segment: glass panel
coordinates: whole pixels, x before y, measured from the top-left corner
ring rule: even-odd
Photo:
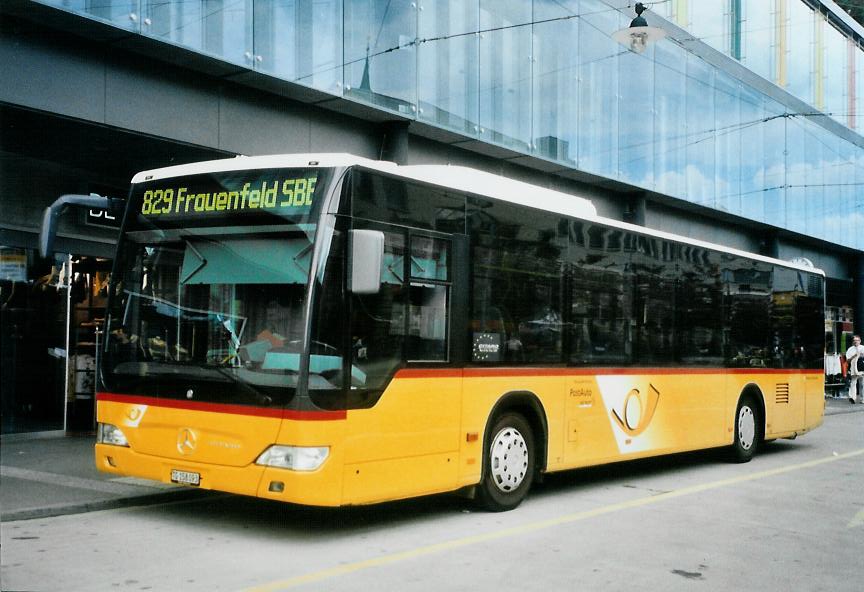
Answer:
[[[739,83],[718,70],[715,76],[715,119],[716,141],[716,209],[739,214],[741,210],[740,186],[741,166],[741,130],[739,88]]]
[[[653,145],[654,131],[654,119],[649,108],[643,109],[638,106],[645,104],[650,106],[653,101],[655,84],[654,75],[654,48],[650,46],[641,54],[629,51],[623,52],[619,59],[620,76],[619,83],[619,178],[641,187],[652,188],[654,183]]]
[[[785,197],[786,175],[786,157],[785,153],[786,139],[786,127],[788,119],[784,116],[785,108],[780,104],[770,99],[765,99],[765,110],[766,120],[764,124],[765,138],[764,166],[765,170],[765,186],[764,203],[765,221],[770,224],[782,227],[786,224],[786,202]]]
[[[273,0],[265,2],[260,1],[254,2],[254,37],[257,68],[280,78],[333,93],[340,93],[342,78],[342,0]]]
[[[848,125],[848,90],[847,86],[848,76],[847,64],[848,54],[848,41],[846,37],[831,25],[826,22],[822,24],[824,33],[824,111],[844,125]]]
[[[839,165],[837,169],[839,184],[836,194],[836,200],[828,199],[831,207],[826,214],[826,226],[827,240],[850,246],[854,246],[853,229],[862,227],[856,226],[855,217],[856,201],[855,197],[862,191],[861,185],[856,184],[864,179],[856,179],[856,169],[855,156],[858,151],[864,151],[850,142],[839,140]],[[858,200],[860,208],[864,208],[863,200]],[[829,195],[833,191],[829,188]]]
[[[84,15],[99,20],[104,21],[121,28],[137,32],[141,31],[141,13],[140,0],[100,0],[95,2],[91,0],[39,0],[41,3]]]
[[[741,117],[740,140],[737,150],[742,156],[746,151],[747,157],[740,157],[740,213],[751,220],[766,221],[765,194],[767,178],[766,163],[767,159],[766,148],[766,129],[769,123],[765,121],[764,96],[751,90],[743,85],[740,89],[740,113]]]
[[[714,70],[696,56],[688,55],[687,62],[686,105],[687,133],[687,188],[686,199],[701,204],[713,207],[715,194],[715,145]]]
[[[423,74],[418,81],[419,119],[469,135],[476,135],[479,131],[478,103],[479,65],[479,37],[476,33],[479,29],[479,0],[443,0],[426,4],[419,13],[418,36],[422,39],[430,39],[418,46],[418,57],[419,69]]]
[[[718,50],[728,54],[730,49],[728,25],[730,19],[729,12],[729,0],[700,0],[688,3],[691,24],[689,31],[697,38]]]
[[[534,28],[534,62],[533,89],[534,103],[533,124],[535,149],[540,156],[554,160],[568,162],[574,166],[577,160],[578,118],[578,58],[573,48],[578,48],[579,10],[579,0],[563,0],[555,3],[535,2],[534,20],[539,22]],[[565,44],[561,43],[562,38],[569,41]],[[552,19],[562,19],[543,22]]]
[[[809,196],[815,192],[817,183],[821,186],[822,172],[816,169],[821,157],[822,149],[814,125],[797,118],[787,118],[786,164],[787,186],[787,196],[786,209],[787,217],[786,228],[803,233],[807,231],[808,224],[807,215],[807,203]],[[819,199],[821,205],[821,193]]]
[[[657,191],[674,196],[684,196],[686,192],[686,148],[688,143],[686,123],[686,75],[683,68],[686,63],[686,52],[677,45],[669,43],[659,43],[655,48],[655,79],[656,89],[663,89],[654,92],[655,118],[655,141],[654,146],[655,182]]]
[[[579,110],[578,115],[579,145],[578,156],[580,169],[612,177],[618,176],[618,101],[610,99],[618,96],[618,57],[627,50],[611,39],[610,35],[624,25],[617,12],[610,11],[606,5],[596,0],[582,0],[578,45],[579,49]]]
[[[826,227],[828,213],[830,209],[828,205],[834,203],[836,197],[841,196],[840,190],[843,180],[840,175],[842,163],[839,152],[839,138],[833,134],[820,127],[813,126],[817,143],[811,153],[811,158],[816,159],[813,173],[809,182],[806,212],[808,235],[826,238],[829,233],[833,236],[834,229]]]
[[[411,116],[416,114],[416,48],[414,44],[417,34],[416,3],[406,0],[344,0],[344,75],[345,95],[375,104],[383,108]]]
[[[184,2],[157,0],[144,0],[144,8],[145,20],[142,32],[147,35],[156,37],[168,42],[184,46],[200,51],[202,47],[202,36],[203,6],[201,2]]]
[[[156,0],[142,0],[142,7],[144,18],[141,30],[142,34],[154,37],[235,63],[253,67],[256,63],[252,50],[252,0],[206,0],[191,2]]]
[[[520,0],[480,0],[480,27],[484,32],[480,34],[480,78],[479,95],[481,135],[487,141],[525,151],[529,149],[531,142],[531,34],[532,8],[531,3]]]
[[[751,70],[769,80],[775,80],[776,56],[775,36],[776,18],[773,0],[740,0],[742,4],[743,16],[742,28],[743,46],[742,62]]]
[[[787,89],[793,94],[810,104],[814,104],[814,45],[815,41],[814,28],[814,12],[801,0],[789,0],[789,14],[787,24]]]
[[[848,209],[854,213],[849,218],[848,222],[850,230],[847,245],[860,250],[864,250],[864,235],[861,231],[864,226],[864,200],[859,198],[864,192],[864,148],[858,146],[854,148],[856,167],[855,196],[853,202],[854,206]]]
[[[864,135],[864,50],[859,47],[855,52],[855,68],[856,74],[855,78],[856,90],[856,103],[855,107],[856,119],[856,130],[860,135]]]

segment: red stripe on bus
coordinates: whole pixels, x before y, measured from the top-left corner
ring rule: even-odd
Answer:
[[[822,375],[822,370],[796,369],[743,368],[596,368],[515,368],[504,368],[429,369],[416,368],[399,370],[394,378],[449,378],[465,376],[465,378],[524,377],[628,375],[701,375],[746,374],[769,375],[807,374]]]
[[[166,408],[229,414],[285,419],[315,421],[341,420],[347,418],[346,410],[330,411],[310,411],[261,408],[239,405],[165,399],[145,396],[110,393],[97,393],[97,401],[106,401]]]
[[[444,368],[444,369],[409,368],[403,368],[396,373],[395,378],[461,378],[463,375],[463,369]]]

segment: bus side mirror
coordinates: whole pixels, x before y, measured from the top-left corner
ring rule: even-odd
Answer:
[[[357,294],[376,294],[380,291],[380,282],[384,251],[384,235],[382,231],[366,230],[349,230],[349,250],[348,283],[350,292]]]
[[[44,258],[54,255],[53,246],[56,235],[58,218],[68,206],[73,205],[86,207],[91,209],[106,210],[115,215],[121,214],[125,205],[125,200],[100,196],[96,194],[85,195],[75,194],[67,194],[60,197],[51,205],[45,209],[43,216],[39,239],[39,248],[40,256]]]

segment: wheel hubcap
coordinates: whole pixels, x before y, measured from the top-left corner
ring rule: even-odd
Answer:
[[[748,450],[752,447],[755,440],[755,436],[756,430],[754,413],[750,407],[744,406],[739,410],[738,425],[739,443],[744,450]]]
[[[503,492],[510,492],[516,489],[523,482],[528,470],[528,449],[525,439],[519,431],[511,427],[503,428],[495,437],[490,448],[490,470],[496,487]]]

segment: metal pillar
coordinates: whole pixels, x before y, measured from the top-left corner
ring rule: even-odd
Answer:
[[[856,334],[861,334],[864,330],[864,255],[859,255],[854,265],[853,274],[853,284],[854,320],[853,328]]]

